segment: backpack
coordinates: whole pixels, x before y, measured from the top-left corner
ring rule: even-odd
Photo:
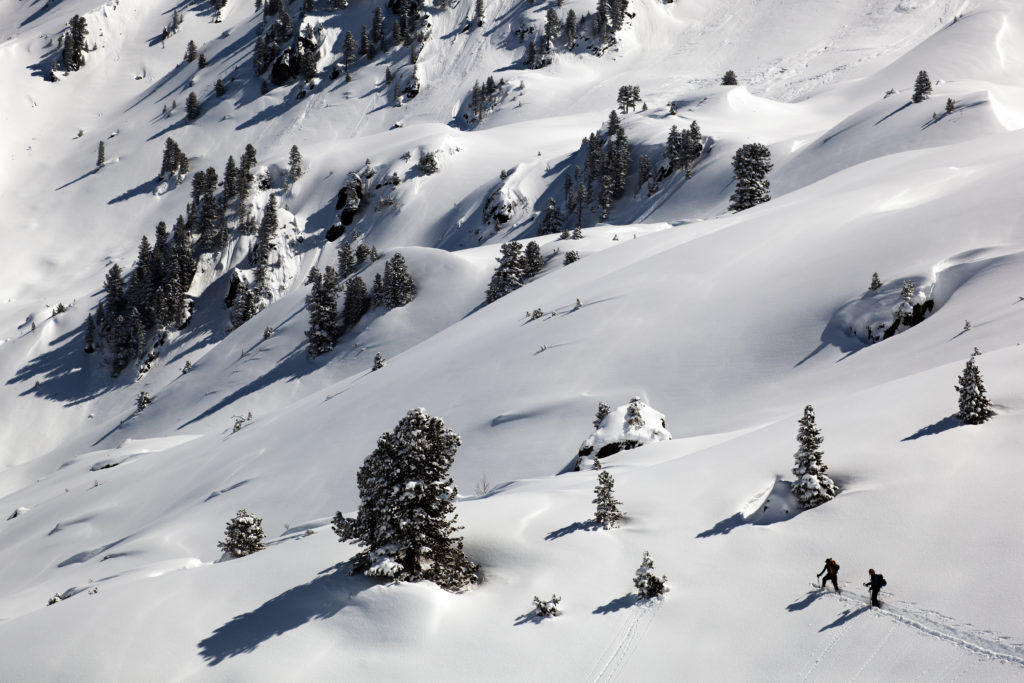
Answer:
[[[879,587],[884,587],[888,584],[887,583],[883,575],[879,574],[876,574],[877,578]]]

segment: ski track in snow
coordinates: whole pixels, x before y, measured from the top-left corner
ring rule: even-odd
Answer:
[[[598,661],[597,673],[588,675],[587,680],[592,680],[596,683],[615,680],[627,660],[641,639],[641,632],[645,633],[650,627],[654,617],[661,604],[659,600],[654,602],[649,601],[639,606],[639,609],[630,610],[633,614],[627,615],[623,625],[612,642],[602,653]]]
[[[922,609],[911,603],[890,599],[883,602],[883,606],[878,611],[895,622],[911,627],[924,635],[946,641],[983,658],[1001,661],[1024,669],[1024,644],[1014,642],[1010,637],[958,621],[933,610]],[[829,593],[842,601],[861,606],[869,599],[866,594],[856,592],[854,598],[845,593],[841,594]],[[881,645],[879,650],[892,634],[891,630]],[[868,660],[878,654],[877,649]],[[825,650],[831,649],[832,643]]]
[[[801,678],[801,682],[809,680],[813,672],[820,663],[825,660],[834,647],[840,642],[855,620],[849,620],[842,625],[820,653],[815,656],[814,661],[809,668]]]

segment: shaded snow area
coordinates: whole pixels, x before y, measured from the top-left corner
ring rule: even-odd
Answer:
[[[273,17],[244,1],[186,3],[157,0],[0,2],[0,197],[0,646],[2,681],[762,681],[1024,681],[1024,539],[1024,453],[1024,5],[1013,0],[631,0],[602,44],[595,2],[484,0],[481,24],[473,2],[423,4],[404,19],[381,2],[383,39],[361,50],[363,25],[372,39],[376,0],[289,2]],[[461,437],[451,468],[394,488],[397,508],[430,485],[451,492],[475,582],[456,592],[351,573],[362,547],[334,532],[362,512],[357,478],[387,483],[387,471],[357,474],[384,434],[418,406]],[[824,465],[839,495],[806,510],[792,496],[798,421],[811,404]],[[753,142],[770,152],[769,202],[731,213],[734,153]],[[976,426],[958,420],[958,379],[972,357],[995,415]],[[434,566],[425,541],[411,552],[374,547],[372,555],[400,574]],[[76,14],[87,22],[81,69],[64,71],[67,27]],[[283,59],[255,75],[253,52],[272,32]],[[816,574],[829,556],[840,564],[840,593],[819,590]],[[341,268],[339,312],[310,322]],[[619,526],[595,523],[595,495],[618,501]],[[667,593],[643,600],[634,581],[647,551],[646,587],[665,577]],[[697,123],[701,145],[670,155],[667,140]],[[880,608],[869,608],[868,568],[886,576]],[[932,84],[928,98],[911,101],[922,69]],[[580,21],[574,43],[563,27],[570,9]],[[251,178],[225,182],[246,158]]]

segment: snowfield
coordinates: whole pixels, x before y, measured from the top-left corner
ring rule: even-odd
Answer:
[[[323,24],[318,79],[305,89],[295,79],[262,95],[250,56],[263,16],[249,3],[229,0],[218,22],[210,5],[147,0],[18,1],[0,5],[0,197],[0,558],[0,679],[14,681],[263,680],[754,681],[1024,681],[1023,500],[1024,366],[1024,8],[1015,0],[634,0],[617,44],[600,56],[558,49],[545,69],[528,69],[518,32],[542,31],[546,10],[594,12],[587,0],[540,4],[485,0],[485,25],[468,27],[474,3],[427,9],[430,31],[414,66],[405,46],[355,60],[349,81],[329,78],[346,33],[370,23],[375,4],[360,0],[335,13],[316,0],[307,22]],[[249,236],[203,258],[189,291],[196,311],[186,328],[170,331],[148,373],[131,366],[114,379],[101,356],[83,353],[84,320],[103,298],[103,277],[114,262],[129,273],[141,238],[186,212],[190,184],[156,180],[168,135],[187,153],[192,171],[223,167],[252,143],[269,181],[249,197],[258,216],[273,193],[280,223],[268,308],[230,333],[225,299],[233,269],[248,271]],[[347,571],[357,546],[337,541],[330,518],[359,507],[356,472],[379,438],[416,406],[441,419],[463,439],[452,469],[467,556],[480,564],[479,584],[456,595],[426,583],[387,584]],[[403,308],[374,308],[325,355],[307,356],[306,273],[335,264],[341,242],[376,246],[382,258],[358,271],[368,285],[396,251],[404,255],[418,294]],[[604,221],[585,219],[582,240],[537,233],[543,211],[584,156],[581,140],[603,127],[625,84],[638,85],[646,108],[619,115],[634,159],[626,190]],[[599,446],[624,436],[625,405],[636,395],[646,404],[644,446],[602,457],[626,516],[618,529],[593,525],[596,471],[572,471],[582,442]],[[827,466],[841,493],[822,507],[801,511],[789,493],[799,416],[813,404]],[[636,179],[639,154],[660,166],[668,130],[696,121],[708,139],[690,180],[671,173],[652,195]],[[734,151],[750,141],[769,146],[772,201],[729,214]],[[546,265],[526,285],[487,305],[485,295],[502,243],[536,240]],[[959,423],[954,383],[974,351],[996,416],[982,426]],[[84,69],[46,81],[59,36],[74,13],[87,18],[89,49]],[[217,548],[227,523],[242,507],[263,520],[267,549],[228,561]],[[338,240],[328,241],[341,186],[369,163],[373,172],[364,206]],[[872,344],[865,331],[889,324],[907,281],[929,309],[922,322]],[[493,75],[508,89],[481,123],[460,120],[474,83]],[[637,602],[631,581],[646,549],[670,590],[660,599]],[[815,576],[828,556],[839,561],[841,594],[816,590]],[[416,75],[421,92],[397,106],[384,68],[403,84]],[[886,575],[882,609],[868,608],[867,569]],[[913,79],[923,68],[933,80],[930,99],[912,105]],[[557,618],[537,619],[531,599],[562,596]],[[292,144],[302,151],[305,174],[289,187],[285,181]],[[189,123],[182,111],[190,90],[199,96],[203,114]],[[181,61],[189,39],[205,54],[207,67]],[[593,428],[599,401],[612,407],[607,429]],[[160,40],[175,8],[185,20],[178,32]],[[417,161],[434,152],[439,172],[426,175]],[[739,86],[718,84],[727,68],[737,71]],[[509,220],[485,214],[500,198]],[[154,400],[137,412],[141,390]]]

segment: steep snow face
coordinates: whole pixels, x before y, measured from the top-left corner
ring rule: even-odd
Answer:
[[[6,677],[13,680],[282,679],[495,679],[694,680],[1024,680],[1024,595],[991,578],[1024,575],[1021,477],[1024,222],[1018,178],[1024,177],[1024,13],[1014,0],[685,0],[633,0],[623,31],[603,56],[558,48],[545,69],[525,68],[526,43],[541,31],[549,5],[486,0],[484,26],[469,26],[474,2],[429,9],[429,35],[413,64],[409,45],[354,60],[350,80],[329,78],[348,30],[358,37],[375,6],[361,0],[336,13],[314,0],[319,77],[262,91],[252,71],[252,43],[264,22],[251,3],[230,0],[218,22],[208,3],[67,0],[57,3],[0,3],[1,195],[7,199],[0,227],[0,548],[0,633]],[[248,208],[257,221],[272,194],[280,206],[267,309],[228,334],[225,298],[233,269],[248,270],[252,237],[233,233],[226,248],[203,256],[191,289],[196,311],[188,327],[170,331],[148,372],[109,377],[109,365],[82,350],[83,326],[113,262],[130,271],[141,236],[187,212],[194,172],[237,162],[248,143],[258,151]],[[452,595],[427,584],[386,585],[346,571],[356,546],[338,543],[329,520],[358,506],[356,472],[381,435],[416,405],[444,419],[463,439],[452,469],[466,553],[481,565],[480,584]],[[417,287],[406,306],[374,309],[315,360],[306,355],[306,273],[335,264],[342,243],[377,247],[381,260],[359,264],[357,275],[370,284],[399,250]],[[619,115],[633,155],[624,191],[601,225],[586,211],[580,240],[535,233],[549,198],[565,208],[587,157],[580,140],[606,126],[620,85],[639,85],[643,106]],[[815,406],[826,464],[841,493],[824,506],[801,512],[789,492],[798,416],[809,402]],[[746,142],[764,143],[772,151],[771,202],[729,215],[733,153]],[[603,460],[625,515],[621,529],[593,525],[596,472],[572,470],[583,439],[594,447],[629,439],[645,445]],[[544,266],[520,288],[486,306],[485,294],[502,241],[536,239]],[[661,172],[668,130],[697,121],[707,140],[691,177],[665,171],[656,192],[637,178],[641,153]],[[955,379],[974,352],[996,415],[981,426],[958,423]],[[227,522],[242,508],[264,521],[267,549],[229,562],[217,550]],[[77,12],[90,26],[85,69],[45,82],[64,24]],[[355,220],[330,242],[339,189],[366,167],[374,172]],[[475,82],[504,78],[504,96],[476,126],[458,120]],[[637,602],[631,580],[646,550],[671,590],[657,602]],[[193,169],[179,184],[155,179],[167,137],[179,143]],[[903,306],[930,303],[926,316],[887,339],[870,342]],[[842,595],[818,592],[810,582],[826,556],[840,561]],[[643,395],[640,427],[618,407],[593,434],[593,408]],[[882,610],[869,610],[861,587],[870,566],[888,577]],[[535,621],[531,597],[561,596],[560,617]],[[930,100],[909,104],[915,76],[924,68],[934,82]],[[302,151],[304,176],[286,181],[290,146]],[[492,197],[513,208],[499,225],[484,212]],[[202,115],[189,123],[181,110],[190,91],[200,99]],[[555,13],[593,13],[589,0],[566,0]],[[206,55],[206,67],[181,60],[189,39]],[[434,152],[439,172],[425,175],[416,162]],[[421,88],[415,98],[393,96],[415,76]],[[180,30],[162,40],[174,9],[185,19]],[[737,71],[739,86],[718,84],[727,68]],[[142,390],[154,400],[137,411]]]

